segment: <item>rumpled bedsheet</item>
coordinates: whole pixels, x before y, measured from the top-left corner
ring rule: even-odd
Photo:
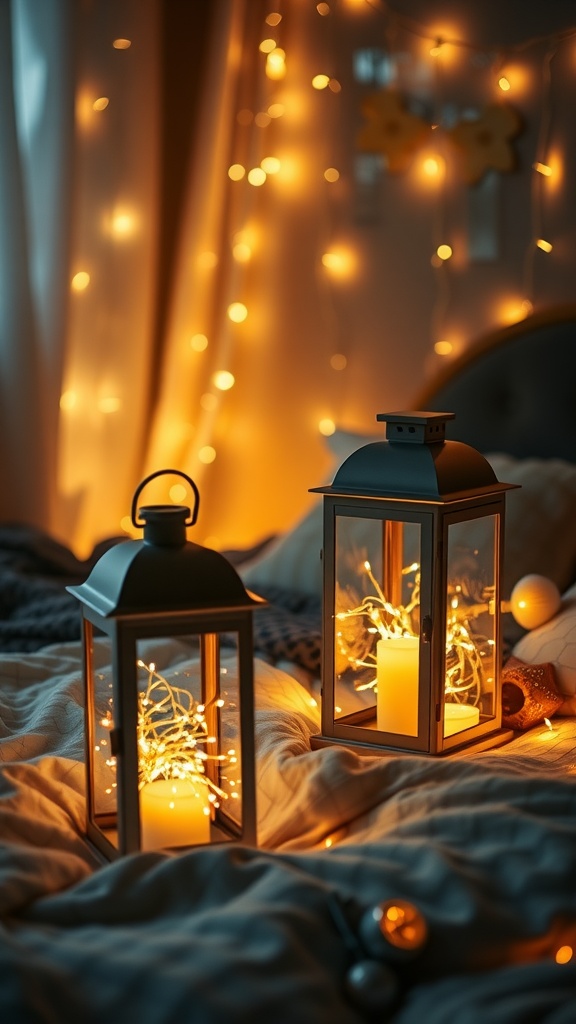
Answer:
[[[318,728],[318,710],[308,692],[291,676],[260,661],[256,665],[259,850],[230,844],[180,854],[141,853],[102,867],[84,840],[83,716],[78,644],[61,644],[28,655],[0,655],[0,1021],[4,1024],[103,1024],[255,1024],[355,1024],[362,1021],[426,1024],[575,1024],[576,962],[555,963],[556,950],[576,943],[576,730],[572,719],[554,721],[554,730],[538,729],[493,752],[466,758],[362,757],[341,747],[310,750],[310,734]],[[414,901],[429,923],[429,941],[414,961],[395,968],[400,992],[392,1006],[366,1010],[346,982],[352,965],[375,956],[359,940],[359,922],[366,910],[386,899],[400,897]]]

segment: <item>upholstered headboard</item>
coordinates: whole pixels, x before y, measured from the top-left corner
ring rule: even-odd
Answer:
[[[418,397],[413,407],[432,411],[445,410],[454,412],[457,418],[448,425],[447,434],[484,452],[505,452],[518,457],[557,457],[576,463],[576,304],[556,307],[531,315],[523,321],[480,338]]]

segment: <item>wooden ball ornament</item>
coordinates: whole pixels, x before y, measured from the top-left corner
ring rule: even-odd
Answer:
[[[561,594],[556,584],[546,577],[536,574],[529,574],[518,581],[512,590],[510,602],[510,609],[514,618],[519,625],[528,630],[532,630],[547,622],[557,614],[561,604]]]

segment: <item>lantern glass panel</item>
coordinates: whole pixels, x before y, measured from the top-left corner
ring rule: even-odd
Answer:
[[[499,515],[490,515],[457,523],[448,523],[447,550],[447,581],[445,669],[444,737],[447,738],[496,717],[497,618],[494,612],[494,601],[496,578],[497,531],[499,527]]]
[[[384,732],[418,736],[420,603],[419,598],[421,555],[421,524],[415,521],[336,515],[335,521],[334,640],[334,720],[341,720],[357,708],[360,699],[364,707],[373,711],[375,726]]]
[[[235,837],[242,815],[241,761],[238,685],[239,674],[237,648],[229,636],[224,646],[218,634],[204,633],[180,638],[174,643],[137,642],[138,690],[138,789],[142,849],[188,846]],[[233,829],[222,832],[220,826],[225,823]]]

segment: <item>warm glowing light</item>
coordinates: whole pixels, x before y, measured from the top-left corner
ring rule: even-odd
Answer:
[[[272,104],[267,108],[267,112],[270,117],[271,118],[275,119],[283,116],[285,112],[285,108],[284,104],[276,102]]]
[[[77,393],[74,390],[70,389],[62,393],[59,404],[61,410],[67,412],[72,410],[76,407],[78,399]]]
[[[314,76],[311,83],[313,88],[317,90],[321,90],[326,89],[330,81],[330,77],[324,74],[319,74]]]
[[[266,63],[266,76],[272,80],[281,80],[286,75],[285,51],[278,47],[267,54]]]
[[[435,155],[431,155],[424,158],[421,165],[423,174],[430,179],[438,179],[441,175],[444,169],[444,163],[442,159]]]
[[[215,461],[216,457],[216,450],[212,446],[208,445],[202,447],[198,453],[198,457],[200,462],[204,464],[210,464]]]
[[[435,343],[434,348],[435,353],[441,356],[447,356],[453,353],[453,345],[450,341],[446,340],[440,340]]]
[[[100,97],[94,101],[92,105],[93,110],[98,111],[102,111],[106,109],[109,104],[109,98],[105,97]]]
[[[266,128],[271,122],[271,118],[268,112],[260,111],[255,115],[254,121],[257,127]]]
[[[228,170],[228,175],[230,179],[236,181],[241,180],[244,176],[246,172],[244,166],[238,163],[235,163],[230,166]]]
[[[122,404],[120,399],[112,395],[104,396],[99,399],[97,405],[100,412],[107,414],[111,414],[116,412],[120,409]]]
[[[224,391],[231,389],[235,383],[235,377],[231,372],[224,370],[214,372],[212,378],[212,382],[217,389]]]
[[[216,253],[207,250],[199,254],[197,260],[197,264],[200,269],[212,269],[216,267],[218,263],[218,257]]]
[[[114,49],[120,50],[128,50],[131,46],[131,40],[124,38],[117,38],[112,43]]]
[[[250,261],[252,254],[252,249],[246,242],[239,242],[233,245],[232,251],[234,259],[240,263],[246,263]]]
[[[506,76],[503,75],[499,78],[498,83],[499,87],[502,91],[507,92],[511,90],[511,84],[509,80]]]
[[[71,281],[71,287],[73,291],[78,292],[84,291],[88,286],[90,282],[90,274],[84,271],[80,271],[74,275]]]
[[[336,426],[333,420],[329,418],[323,418],[318,425],[319,432],[324,436],[328,437],[334,434],[336,430]]]
[[[110,224],[111,234],[117,238],[126,238],[134,234],[136,224],[136,220],[133,214],[124,210],[117,210],[113,212]]]
[[[248,182],[253,186],[258,187],[262,185],[266,180],[267,175],[265,171],[261,167],[257,167],[251,169],[248,173],[247,178]]]
[[[337,371],[340,371],[345,369],[347,365],[347,357],[343,354],[337,353],[331,356],[330,362],[331,368]]]
[[[543,251],[547,253],[551,252],[553,248],[552,243],[544,239],[541,238],[537,240],[536,245]]]
[[[275,12],[271,12],[273,13],[268,14],[265,20],[266,24],[272,27],[276,27],[282,19],[282,14]]]
[[[187,490],[184,485],[179,483],[174,483],[169,489],[169,496],[171,501],[175,504],[179,504],[183,502],[186,498]]]
[[[230,320],[236,323],[241,323],[245,321],[248,315],[248,310],[245,304],[238,302],[233,302],[228,306],[227,313]]]
[[[442,244],[437,247],[436,251],[436,255],[443,261],[450,259],[453,255],[453,251],[450,245],[446,244]]]
[[[122,531],[128,534],[133,534],[133,526],[130,515],[126,515],[121,518],[120,523],[120,527]]]
[[[571,961],[573,954],[573,948],[569,945],[563,945],[556,951],[555,958],[555,962],[559,964],[565,964]]]
[[[317,11],[320,16],[326,16],[330,14],[330,8],[328,3],[324,2],[319,2],[316,6]]]
[[[521,321],[531,314],[533,307],[531,302],[527,299],[520,301],[517,299],[511,299],[504,302],[501,306],[499,312],[499,318],[505,324],[512,324]]]
[[[552,176],[552,169],[550,165],[537,161],[532,164],[534,170],[541,174],[545,176]]]
[[[204,411],[211,412],[215,411],[218,405],[218,400],[217,396],[211,393],[207,392],[202,395],[200,399],[200,405]]]
[[[438,39],[435,43],[430,49],[429,52],[431,56],[435,57],[439,56],[442,50],[443,44],[442,40]]]
[[[276,48],[276,41],[271,38],[266,38],[260,42],[259,46],[259,50],[264,53],[269,53]]]
[[[342,87],[339,81],[335,78],[331,78],[328,84],[328,88],[334,93],[339,93]]]
[[[205,351],[208,346],[208,339],[206,335],[199,333],[192,336],[190,340],[190,344],[193,350],[197,352]]]
[[[324,177],[326,181],[332,183],[338,181],[340,177],[340,172],[336,168],[330,167],[324,171]]]
[[[268,175],[269,174],[273,175],[279,172],[281,167],[281,161],[276,157],[271,156],[269,157],[265,157],[261,162],[260,166],[263,171]]]
[[[333,251],[325,252],[321,258],[322,265],[331,273],[338,276],[344,276],[350,273],[352,269],[352,259],[351,254],[341,250],[339,251]]]

